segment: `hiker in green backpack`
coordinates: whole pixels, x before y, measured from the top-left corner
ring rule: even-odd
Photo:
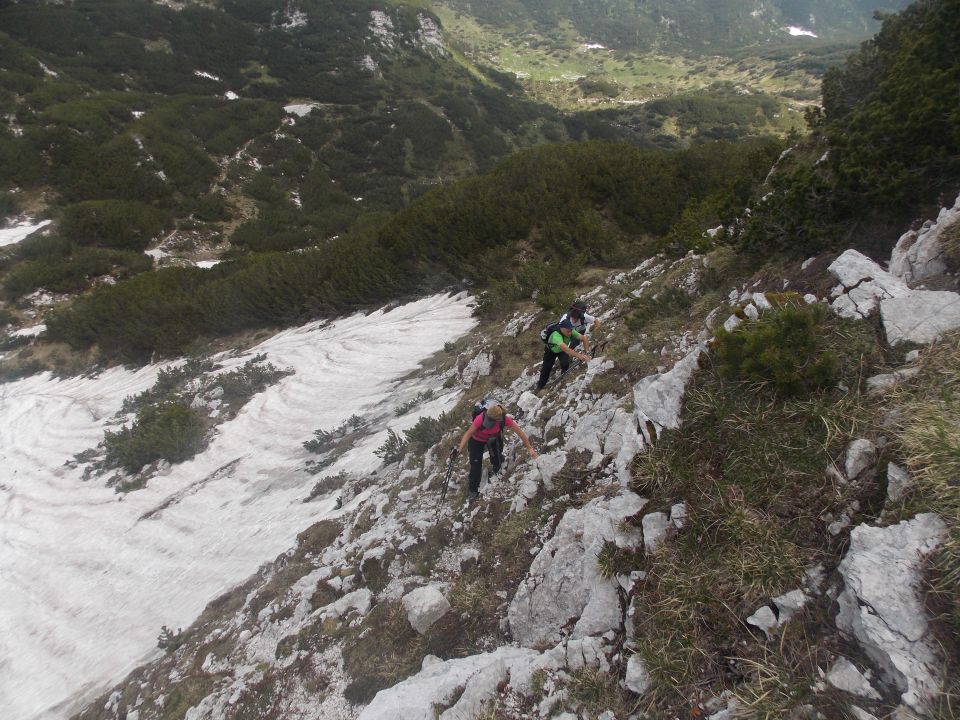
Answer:
[[[572,322],[568,317],[564,317],[556,326],[555,330],[546,338],[543,362],[537,387],[538,390],[543,388],[548,382],[555,362],[559,360],[562,373],[566,373],[570,365],[570,357],[574,357],[588,363],[591,359],[589,352],[589,339],[574,329]],[[580,352],[571,347],[571,342],[574,338],[583,342],[584,352]]]

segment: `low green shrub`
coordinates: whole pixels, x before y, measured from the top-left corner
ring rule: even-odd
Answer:
[[[722,328],[718,330],[711,355],[718,374],[722,379],[767,385],[775,393],[782,396],[802,396],[820,389],[832,387],[837,381],[839,360],[833,352],[824,349],[819,339],[820,328],[829,310],[819,305],[805,306],[787,306],[775,312],[766,314],[757,321],[745,323],[731,332]]]
[[[60,223],[60,230],[65,236],[82,245],[91,245],[143,251],[152,238],[162,231],[166,224],[166,216],[146,203],[111,200],[77,202],[64,208]]]
[[[238,369],[217,375],[214,383],[223,390],[222,401],[229,410],[236,411],[241,407],[254,395],[262,391],[282,378],[293,373],[293,371],[280,369],[265,361],[266,357],[263,353],[251,359]]]
[[[7,216],[14,215],[20,211],[20,205],[18,197],[15,193],[7,192],[0,192],[0,219]]]
[[[406,453],[407,441],[402,438],[390,428],[387,439],[374,453],[383,460],[384,463],[389,464],[401,461]]]
[[[172,463],[182,462],[191,458],[205,446],[205,421],[198,412],[185,404],[174,402],[143,406],[130,427],[114,432],[106,431],[104,440],[105,454],[104,468],[121,468],[131,473],[139,471],[143,466],[158,460],[166,460]]]
[[[150,257],[138,252],[87,247],[77,247],[64,256],[54,254],[41,256],[35,260],[18,263],[3,277],[2,285],[6,296],[15,299],[41,288],[54,292],[72,293],[85,289],[92,278],[110,275],[120,278],[129,277],[149,270],[153,265]]]
[[[405,432],[406,441],[409,445],[409,449],[419,454],[424,453],[434,446],[442,437],[447,426],[448,419],[446,413],[442,413],[438,418],[421,417],[414,426]]]

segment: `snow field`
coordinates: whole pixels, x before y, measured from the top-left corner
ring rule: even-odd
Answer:
[[[392,407],[417,388],[397,382],[426,358],[474,327],[469,297],[434,296],[396,308],[287,330],[236,358],[219,360],[228,370],[263,352],[275,366],[296,371],[252,399],[235,419],[220,426],[208,448],[192,460],[173,467],[169,475],[153,478],[145,489],[122,495],[105,486],[102,478],[83,482],[81,469],[64,466],[77,453],[95,446],[125,397],[151,387],[162,364],[131,371],[117,367],[93,377],[58,379],[44,373],[0,386],[0,626],[0,704],[9,720],[62,717],[155,653],[160,626],[186,627],[211,599],[245,579],[262,563],[291,547],[298,532],[318,520],[346,511],[362,498],[335,512],[334,498],[302,503],[318,477],[302,471],[308,454],[301,445],[318,428],[333,429],[353,415],[390,419],[390,427],[398,431],[412,425],[420,414],[435,415],[455,403],[457,391],[440,396],[410,415],[393,419]],[[386,439],[387,424],[323,472],[372,472],[381,462],[372,452]]]

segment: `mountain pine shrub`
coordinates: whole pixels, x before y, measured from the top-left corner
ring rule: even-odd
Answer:
[[[718,330],[711,355],[717,373],[722,379],[766,385],[777,395],[788,397],[803,396],[820,389],[832,387],[837,382],[839,361],[835,353],[823,349],[818,339],[822,325],[829,310],[819,305],[806,306],[789,306],[766,314],[757,321],[745,323],[731,332],[722,328]]]
[[[141,409],[132,425],[116,432],[106,431],[104,442],[106,452],[104,467],[121,468],[131,473],[137,472],[144,466],[157,460],[166,460],[172,463],[182,462],[191,458],[205,446],[205,421],[197,411],[184,404],[176,402],[168,402],[155,405],[147,405]]]

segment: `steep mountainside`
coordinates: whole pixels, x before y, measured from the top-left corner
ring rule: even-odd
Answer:
[[[585,281],[578,288],[601,322],[592,339],[609,341],[596,358],[532,393],[541,354],[538,330],[551,316],[526,305],[508,320],[452,344],[409,382],[463,392],[456,406],[437,417],[416,400],[405,408],[418,422],[384,444],[377,473],[323,474],[305,503],[337,497],[343,513],[301,532],[296,546],[211,605],[191,628],[161,633],[165,656],[135,672],[76,716],[81,719],[158,718],[304,718],[380,720],[678,717],[813,718],[948,717],[949,689],[957,683],[956,631],[957,489],[940,485],[954,466],[958,347],[960,295],[915,289],[854,251],[749,271],[727,249],[674,260],[656,256],[627,271]],[[540,455],[532,462],[519,442],[508,441],[504,471],[488,475],[475,505],[465,499],[465,460],[446,461],[469,419],[470,404],[491,395],[515,413]],[[903,236],[913,259],[894,253],[896,272],[927,283],[940,271],[916,260],[960,228],[960,200],[923,233]],[[329,448],[330,432],[316,434]]]
[[[447,0],[448,4],[463,12],[471,14],[484,23],[496,26],[512,26],[545,34],[568,23],[585,39],[619,49],[654,49],[696,53],[724,52],[746,46],[783,40],[789,27],[796,27],[826,39],[854,40],[873,34],[879,27],[872,14],[878,10],[890,12],[902,10],[909,0],[781,0],[744,2],[740,0],[611,0],[588,3],[563,0]]]

